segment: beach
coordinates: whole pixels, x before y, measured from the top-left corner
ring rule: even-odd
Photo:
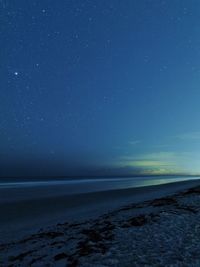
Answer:
[[[73,195],[63,195],[51,197],[43,197],[20,200],[15,202],[4,199],[0,205],[1,219],[0,266],[129,266],[199,266],[200,258],[198,254],[200,230],[199,222],[200,218],[200,180],[190,180],[153,186],[92,192]]]

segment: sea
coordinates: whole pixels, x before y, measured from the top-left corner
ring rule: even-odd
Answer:
[[[139,177],[128,177],[96,178],[50,178],[17,178],[0,178],[0,189],[20,189],[41,188],[45,189],[45,187],[52,190],[58,188],[63,188],[65,194],[67,195],[85,193],[91,192],[104,191],[118,189],[122,189],[140,187],[158,185],[169,183],[200,179],[200,176],[150,176],[146,177],[143,176]]]

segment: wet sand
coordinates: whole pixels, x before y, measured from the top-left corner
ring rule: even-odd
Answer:
[[[147,266],[151,267],[158,266],[200,266],[199,243],[200,228],[199,224],[200,218],[200,181],[190,181],[142,188],[123,190],[115,190],[90,194],[80,195],[75,199],[71,199],[71,203],[75,204],[71,209],[77,211],[77,214],[70,214],[65,206],[65,210],[68,214],[68,220],[61,222],[60,218],[55,213],[51,213],[51,218],[57,217],[57,222],[50,226],[46,223],[41,223],[40,230],[34,231],[20,239],[19,233],[15,241],[5,242],[1,238],[0,249],[0,266],[43,266],[94,267]],[[81,208],[88,207],[79,217]],[[58,202],[65,199],[69,201],[70,197],[65,198],[62,197]],[[43,203],[43,208],[47,204]],[[12,224],[15,225],[15,219]],[[41,218],[37,220],[41,222]]]
[[[70,195],[63,195],[63,191],[57,187],[54,195],[49,198],[48,194],[44,196],[39,192],[36,194],[32,192],[29,199],[19,199],[18,197],[20,194],[18,190],[4,189],[4,195],[3,193],[0,199],[0,212],[1,216],[0,223],[0,231],[1,241],[7,241],[20,238],[27,234],[37,231],[40,228],[67,221],[71,222],[76,221],[83,221],[90,218],[94,218],[105,213],[121,207],[121,206],[133,203],[137,203],[143,201],[153,199],[159,197],[166,196],[171,194],[191,187],[200,185],[200,180],[192,180],[190,181],[178,182],[154,186],[125,189],[111,190],[106,191],[80,194]],[[10,201],[9,195],[13,196]],[[7,199],[3,196],[8,196]]]

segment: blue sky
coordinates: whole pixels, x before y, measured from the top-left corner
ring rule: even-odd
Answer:
[[[0,154],[2,175],[120,175],[143,174],[200,173],[200,125],[199,121],[200,109],[199,103],[200,95],[200,31],[199,22],[200,2],[196,0],[152,0],[103,0],[35,1],[16,0],[10,1],[0,0],[2,22],[1,30],[2,42],[0,71],[1,79],[0,99],[1,103],[0,122]]]

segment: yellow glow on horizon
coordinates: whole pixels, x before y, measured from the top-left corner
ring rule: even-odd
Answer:
[[[167,166],[171,166],[171,163],[167,162],[158,161],[150,160],[135,160],[137,161],[128,162],[129,167],[130,166],[141,167],[158,167]]]
[[[138,173],[142,175],[156,175],[169,174],[169,175],[173,174],[177,174],[194,175],[199,176],[200,172],[200,152],[182,152],[168,151],[164,152],[163,150],[158,152],[146,153],[135,155],[123,155],[114,163],[115,167],[119,168],[126,169],[134,174]]]

